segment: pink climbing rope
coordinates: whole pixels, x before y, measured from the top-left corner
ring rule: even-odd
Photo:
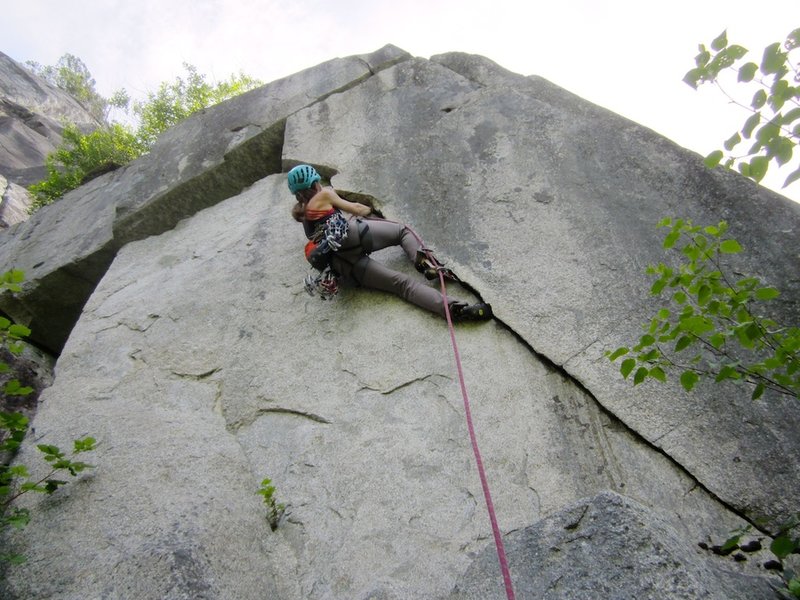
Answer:
[[[493,533],[496,549],[508,600],[514,600],[515,597],[508,564],[503,543],[496,516],[488,482],[485,472],[474,428],[466,385],[459,352],[455,337],[455,329],[453,325],[447,298],[445,282],[443,271],[439,268],[438,272],[449,331],[457,369],[464,406],[467,425],[488,512]]]
[[[449,307],[443,270],[437,269],[441,288],[441,292],[459,379],[464,406],[467,425],[486,505],[490,520],[498,558],[508,600],[515,600],[514,592],[509,568],[488,482],[483,465],[471,414],[470,404],[465,382],[464,374],[459,352],[455,337],[455,332]],[[438,264],[431,252],[425,246],[420,236],[410,227],[404,225],[415,238],[432,265]],[[393,221],[388,222],[399,224]]]

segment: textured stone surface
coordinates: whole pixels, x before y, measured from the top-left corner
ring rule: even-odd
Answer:
[[[648,311],[645,264],[662,259],[655,224],[667,211],[701,220],[729,219],[739,240],[768,266],[762,275],[785,292],[778,308],[793,321],[797,314],[798,209],[734,175],[705,171],[700,158],[539,78],[518,77],[482,58],[453,53],[424,61],[389,46],[368,57],[336,59],[220,106],[165,134],[150,158],[91,182],[0,241],[0,256],[33,274],[27,294],[2,306],[10,314],[70,315],[50,344],[67,338],[52,387],[44,391],[31,442],[68,446],[73,438],[93,434],[99,441],[92,473],[51,498],[25,498],[35,517],[27,529],[3,541],[30,559],[11,573],[3,593],[12,598],[446,598],[484,576],[484,553],[493,553],[491,532],[472,455],[446,325],[441,319],[378,292],[346,289],[331,303],[304,294],[303,230],[291,220],[284,174],[257,175],[305,161],[315,163],[344,195],[372,198],[390,218],[409,222],[496,309],[497,321],[457,329],[477,433],[503,533],[564,520],[563,506],[604,493],[583,507],[603,517],[584,522],[596,540],[658,547],[658,561],[641,552],[628,555],[648,574],[639,584],[658,586],[670,564],[676,566],[673,592],[717,587],[752,598],[742,567],[728,563],[736,588],[720,582],[720,570],[695,554],[698,540],[719,540],[754,517],[781,518],[799,495],[798,408],[774,399],[753,404],[746,391],[708,388],[688,397],[671,386],[631,390],[601,354],[635,336]],[[273,533],[255,491],[263,477],[271,477],[288,512]],[[601,547],[592,568],[577,571],[574,589],[589,589],[599,573],[616,569],[615,554]],[[375,257],[417,276],[395,248]],[[514,553],[525,564],[541,560],[530,546]],[[732,267],[747,273],[755,263],[743,257]],[[19,459],[35,465],[31,445]],[[451,285],[450,294],[467,298],[467,292]],[[43,299],[51,303],[47,311],[32,308]],[[539,585],[523,573],[521,586]]]
[[[33,330],[33,339],[55,353],[61,349],[86,300],[118,248],[128,242],[172,229],[180,220],[237,193],[265,175],[280,172],[284,121],[289,115],[315,101],[359,83],[375,71],[407,57],[407,53],[390,45],[371,54],[335,59],[251,91],[228,102],[200,111],[163,134],[150,153],[120,170],[104,175],[65,195],[62,200],[38,211],[32,219],[9,230],[9,235],[0,237],[0,272],[13,267],[23,269],[29,281],[19,299],[0,299],[0,308]],[[63,303],[65,310],[57,310],[53,304]]]
[[[545,600],[567,598],[602,598],[610,600],[641,598],[670,600],[703,598],[725,600],[736,598],[772,600],[776,595],[772,585],[780,585],[780,578],[748,575],[729,570],[729,563],[718,561],[697,551],[690,551],[694,540],[678,533],[667,518],[633,501],[608,491],[592,498],[579,501],[536,524],[507,536],[506,546],[510,572],[513,576],[516,597]],[[494,548],[487,548],[475,561],[458,584],[450,600],[502,600],[506,595]]]
[[[684,216],[704,225],[725,219],[748,252],[728,264],[732,271],[757,274],[782,290],[782,301],[776,305],[783,322],[794,323],[800,315],[797,257],[800,253],[800,206],[730,172],[705,170],[700,158],[639,125],[592,105],[540,79],[513,75],[480,57],[452,54],[425,61],[407,61],[345,93],[310,107],[287,120],[285,158],[308,161],[339,173],[332,181],[338,189],[374,197],[402,220],[412,220],[450,263],[493,304],[497,316],[538,351],[579,379],[606,408],[682,464],[719,497],[756,518],[766,517],[775,523],[796,509],[791,498],[800,497],[800,415],[795,402],[786,399],[753,404],[746,389],[711,388],[688,397],[677,384],[631,387],[618,376],[617,367],[603,358],[603,352],[638,339],[641,325],[654,312],[645,265],[665,260],[656,223],[666,216]],[[409,131],[409,122],[422,125]]]
[[[31,204],[32,200],[30,193],[23,187],[13,183],[9,183],[6,178],[0,175],[0,228],[7,227],[25,220],[29,217],[28,209]]]
[[[181,224],[176,230],[125,246],[91,298],[58,363],[56,383],[45,392],[36,424],[38,443],[67,443],[68,438],[91,434],[100,440],[92,476],[59,496],[30,505],[38,517],[14,542],[37,558],[11,578],[18,597],[43,598],[23,583],[54,576],[66,596],[122,590],[132,580],[152,598],[179,575],[171,557],[177,552],[202,553],[194,567],[215,582],[234,560],[237,597],[245,597],[271,573],[280,598],[445,597],[491,534],[468,439],[445,322],[394,298],[362,290],[346,290],[333,302],[324,303],[303,293],[302,229],[290,220],[284,175],[276,175]],[[611,488],[668,513],[681,531],[720,536],[743,523],[712,499],[674,463],[639,440],[566,376],[538,360],[517,338],[501,326],[492,323],[458,328],[458,338],[479,435],[503,531],[522,528],[569,502]],[[273,534],[254,498],[259,481],[268,476],[276,483],[278,500],[289,505],[287,517]],[[57,553],[69,547],[88,548],[77,561],[92,579],[72,577],[69,562],[54,564]],[[408,270],[397,249],[384,251],[377,258]],[[229,598],[223,587],[210,586],[207,597]],[[48,547],[55,518],[59,543]],[[147,568],[153,560],[166,571]]]
[[[99,125],[83,106],[68,94],[34,75],[8,56],[0,52],[0,173],[16,184],[27,186],[43,178],[46,173],[44,166],[46,156],[60,144],[64,120],[73,123],[81,129],[87,131],[95,128]]]

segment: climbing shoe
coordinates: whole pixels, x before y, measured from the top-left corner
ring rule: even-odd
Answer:
[[[472,305],[460,304],[456,304],[451,307],[451,316],[454,322],[473,321],[485,321],[493,318],[493,314],[491,306],[486,303],[477,303]]]
[[[431,280],[438,278],[438,273],[441,271],[445,278],[454,281],[458,281],[457,277],[452,270],[445,268],[433,255],[428,249],[421,249],[416,252],[415,266],[416,270],[424,275],[426,279]]]

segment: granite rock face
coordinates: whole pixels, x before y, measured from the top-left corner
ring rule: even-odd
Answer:
[[[13,183],[26,186],[42,179],[47,174],[44,166],[46,156],[59,145],[65,123],[72,123],[85,132],[95,129],[99,124],[80,103],[68,94],[34,75],[8,56],[0,52],[0,173]]]
[[[731,570],[726,563],[713,560],[699,552],[687,552],[695,540],[683,536],[657,513],[631,500],[610,492],[604,492],[590,499],[583,499],[534,525],[509,535],[507,541],[510,571],[514,574],[515,594],[521,598],[553,599],[594,597],[618,600],[633,598],[718,599],[742,598],[772,600],[777,597],[773,585],[781,584],[777,577],[772,581]],[[449,600],[501,600],[506,597],[495,554],[486,550],[471,566]]]
[[[10,572],[2,592],[12,598],[500,598],[491,532],[470,446],[446,322],[396,298],[363,289],[345,289],[330,303],[304,294],[303,229],[291,220],[284,172],[299,161],[313,163],[346,197],[372,202],[391,219],[407,222],[496,310],[494,322],[459,326],[456,333],[483,459],[521,597],[571,597],[558,592],[620,588],[638,597],[683,598],[695,596],[753,598],[769,592],[772,581],[756,565],[716,564],[697,552],[697,541],[723,539],[730,531],[765,516],[770,527],[795,509],[800,485],[799,408],[776,398],[753,404],[746,389],[703,388],[690,397],[672,385],[631,390],[602,353],[634,338],[649,311],[644,265],[663,260],[655,222],[671,213],[701,221],[727,220],[751,253],[731,266],[747,273],[759,259],[767,265],[762,276],[785,292],[778,307],[785,319],[798,321],[798,206],[730,174],[704,170],[701,157],[538,78],[515,75],[480,57],[455,53],[423,60],[390,46],[369,55],[335,59],[198,114],[164,135],[149,156],[89,183],[10,231],[0,243],[1,261],[29,272],[29,285],[18,299],[3,298],[3,311],[28,318],[42,345],[61,350],[53,385],[42,393],[34,442],[68,446],[74,438],[91,435],[99,440],[92,473],[51,497],[23,499],[36,518],[3,541],[30,559]],[[255,490],[270,477],[287,512],[273,532]],[[374,258],[419,277],[397,249],[386,249]],[[447,293],[470,300],[470,292],[451,284]],[[32,442],[18,460],[35,463]]]

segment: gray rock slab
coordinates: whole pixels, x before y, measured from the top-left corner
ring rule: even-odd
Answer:
[[[27,528],[4,542],[30,559],[9,573],[6,594],[11,598],[79,597],[348,599],[357,598],[446,598],[492,535],[468,437],[446,322],[385,293],[346,288],[330,303],[304,294],[303,229],[290,219],[285,176],[275,175],[179,224],[174,230],[123,247],[89,300],[57,363],[55,383],[43,393],[34,442],[67,446],[73,438],[92,434],[100,443],[90,460],[97,468],[50,498],[25,498],[34,518]],[[518,530],[560,510],[563,505],[608,489],[621,491],[662,514],[682,535],[718,538],[744,524],[675,464],[602,409],[569,376],[543,362],[501,324],[461,325],[456,332],[476,429],[502,531]],[[255,493],[262,478],[270,476],[288,513],[272,533]],[[414,272],[397,248],[374,255],[394,268]],[[19,460],[34,465],[30,445]],[[468,297],[453,285],[450,295]]]
[[[195,114],[163,134],[150,153],[124,168],[101,177],[65,195],[63,199],[38,211],[32,220],[12,228],[0,240],[0,272],[13,267],[24,269],[29,282],[20,297],[0,299],[0,307],[33,330],[32,339],[55,353],[61,350],[80,310],[116,251],[126,243],[170,230],[182,219],[237,193],[265,175],[280,172],[284,122],[289,115],[314,102],[363,81],[382,68],[408,58],[408,54],[390,45],[370,54],[335,59],[274,82]]]
[[[618,418],[680,463],[718,497],[755,519],[765,517],[773,526],[797,508],[792,499],[800,496],[800,409],[790,401],[751,402],[749,389],[711,387],[689,396],[675,383],[632,390],[602,353],[635,342],[657,306],[650,300],[646,265],[666,260],[656,225],[664,216],[688,217],[703,225],[725,220],[747,251],[726,265],[735,273],[755,273],[782,290],[782,300],[773,304],[780,321],[796,323],[800,314],[800,281],[796,264],[800,249],[800,206],[731,172],[705,169],[701,158],[649,130],[580,99],[540,78],[516,76],[480,57],[449,53],[428,61],[406,61],[351,90],[314,105],[287,119],[284,160],[309,162],[335,174],[332,182],[343,193],[370,197],[400,220],[413,222],[424,239],[494,307],[497,316],[536,351],[562,367]]]
[[[81,104],[69,94],[34,75],[20,64],[0,51],[0,97],[28,110],[37,115],[41,115],[58,121],[64,119],[75,124],[82,129],[93,129],[99,125],[96,121]]]
[[[604,492],[592,498],[580,500],[534,525],[507,535],[505,545],[516,598],[546,599],[575,598],[692,600],[698,598],[726,600],[770,600],[776,597],[773,585],[780,585],[780,579],[763,575],[747,575],[730,569],[730,563],[716,560],[697,550],[689,550],[695,543],[673,528],[668,519],[632,500],[611,492]],[[507,597],[494,547],[485,549],[469,568],[451,596],[450,600],[499,600]]]
[[[28,209],[33,199],[27,189],[14,183],[10,183],[4,176],[0,175],[0,228],[7,227],[25,220],[29,217]]]

